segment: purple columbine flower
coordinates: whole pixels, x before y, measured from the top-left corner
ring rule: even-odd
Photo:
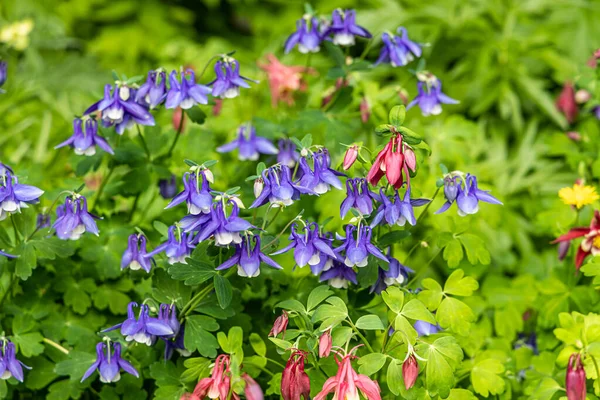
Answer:
[[[184,342],[184,338],[185,324],[181,324],[179,331],[174,338],[170,338],[160,337],[165,343],[164,360],[170,360],[175,350],[184,357],[189,357],[192,353],[185,348]]]
[[[5,61],[0,61],[0,87],[2,87],[6,81],[7,79],[7,62]]]
[[[417,332],[419,337],[432,335],[437,333],[441,331],[441,327],[438,325],[434,325],[425,321],[419,320],[418,320],[414,323],[414,327]]]
[[[12,175],[14,175],[14,173],[12,169],[7,165],[0,162],[0,176],[4,176],[10,173]]]
[[[176,176],[173,174],[167,179],[160,179],[158,184],[159,188],[159,192],[161,196],[165,199],[170,199],[174,198],[177,193],[177,189]]]
[[[303,226],[303,232],[297,233],[298,224],[294,222],[291,228],[290,241],[289,245],[271,254],[272,255],[282,254],[294,248],[294,258],[297,265],[301,268],[308,264],[310,267],[319,265],[323,262],[322,257],[336,259],[337,257],[332,248],[331,244],[327,239],[323,240],[319,234],[319,229],[317,224],[313,223]]]
[[[253,278],[260,274],[260,263],[262,262],[276,269],[282,269],[282,267],[261,251],[261,243],[260,236],[255,234],[255,235],[245,237],[240,244],[236,244],[235,253],[231,258],[217,267],[216,270],[222,270],[230,268],[236,265],[238,266],[238,276]],[[251,241],[255,242],[253,248]]]
[[[342,245],[334,250],[337,254],[345,250],[345,256],[344,263],[347,267],[351,267],[355,266],[362,267],[366,266],[368,262],[368,255],[370,254],[386,262],[389,262],[388,258],[374,245],[371,242],[372,232],[370,227],[363,225],[358,228],[352,225],[346,225],[346,236]],[[357,232],[357,237],[354,239],[354,232]]]
[[[327,281],[329,285],[335,288],[341,289],[342,288],[347,289],[349,283],[358,284],[356,272],[350,267],[348,267],[342,263],[334,260],[332,267],[325,271],[320,274],[319,281],[322,282]]]
[[[50,228],[51,226],[51,216],[48,214],[42,213],[38,213],[36,220],[36,229]]]
[[[128,246],[122,257],[121,264],[121,269],[129,268],[132,270],[144,269],[149,274],[153,260],[152,258],[146,258],[147,251],[146,247],[147,241],[146,237],[142,234],[131,234],[128,239]]]
[[[397,285],[401,285],[407,281],[409,274],[414,272],[413,270],[401,264],[398,260],[390,256],[390,251],[388,248],[388,253],[389,265],[387,271],[380,266],[379,265],[378,278],[374,285],[370,289],[370,293],[374,293],[379,294],[390,286]]]
[[[401,201],[398,191],[396,190],[393,203],[386,195],[385,197],[384,188],[380,189],[380,198],[382,203],[378,209],[376,214],[371,224],[371,228],[372,228],[379,224],[384,218],[388,225],[395,225],[404,226],[407,220],[409,224],[414,226],[416,223],[413,207],[422,206],[430,202],[430,200],[421,198],[417,199],[411,199],[410,197],[411,189],[409,185]]]
[[[458,104],[458,101],[449,97],[442,92],[442,85],[439,79],[432,75],[428,75],[425,81],[418,82],[418,94],[413,101],[408,104],[407,109],[409,109],[415,105],[419,105],[423,116],[438,115],[442,112],[442,104]]]
[[[302,172],[302,176],[298,182],[299,186],[312,190],[316,194],[323,194],[329,191],[332,186],[340,190],[343,188],[342,184],[338,177],[346,175],[330,168],[331,162],[329,154],[327,149],[323,148],[313,154],[313,171],[307,163],[306,157],[302,157],[300,160],[300,168]]]
[[[350,46],[355,44],[355,36],[358,36],[366,38],[370,38],[373,36],[364,28],[356,24],[356,14],[355,10],[347,10],[335,9],[332,14],[332,24],[327,28],[326,35],[333,34],[333,43],[337,45],[346,46]]]
[[[223,153],[230,152],[237,148],[239,151],[238,158],[243,161],[248,160],[254,161],[258,159],[260,154],[267,154],[271,155],[279,153],[277,149],[268,139],[256,135],[256,129],[250,124],[243,124],[238,129],[236,139],[228,143],[217,148],[218,152]]]
[[[57,218],[55,222],[52,226],[56,231],[57,237],[63,240],[78,240],[86,231],[98,236],[99,231],[95,221],[100,218],[88,212],[87,205],[87,199],[83,196],[79,194],[74,194],[65,198],[65,203],[61,206],[57,207]]]
[[[163,336],[167,338],[172,338],[176,336],[179,332],[180,328],[180,323],[177,317],[176,307],[174,304],[168,305],[170,304],[161,304],[159,308],[158,315],[158,320],[168,325],[172,330],[174,334]]]
[[[289,53],[297,44],[299,52],[304,54],[309,53],[314,53],[320,51],[320,45],[323,40],[324,36],[320,31],[319,22],[317,18],[306,15],[297,21],[297,30],[289,36],[284,45],[285,53]]]
[[[195,215],[202,214],[207,214],[211,212],[213,202],[213,198],[211,194],[211,189],[207,178],[204,171],[197,171],[193,173],[186,172],[183,177],[184,190],[175,196],[165,208],[168,209],[184,202],[186,202],[189,214]],[[199,184],[200,176],[202,179],[201,185]]]
[[[166,242],[158,246],[153,250],[142,257],[150,258],[164,251],[168,259],[168,263],[171,264],[180,263],[187,264],[186,258],[191,254],[192,250],[195,246],[191,240],[191,236],[186,233],[182,232],[177,227],[177,235],[175,234],[176,226],[171,226],[168,231],[168,238]]]
[[[121,323],[101,331],[106,332],[118,329],[128,342],[133,341],[151,346],[156,342],[157,337],[171,337],[175,332],[167,320],[150,317],[149,312],[149,307],[144,304],[140,307],[135,302],[129,302],[128,307],[127,316],[126,320]],[[133,309],[135,307],[141,308],[136,319],[136,317]]]
[[[368,215],[372,213],[373,209],[373,200],[380,201],[380,196],[376,194],[369,189],[367,180],[363,178],[355,178],[346,180],[346,192],[347,190],[346,198],[342,203],[340,207],[340,217],[343,219],[350,209],[354,208],[364,215]]]
[[[313,191],[302,186],[292,182],[291,172],[290,168],[284,165],[277,165],[264,170],[258,179],[262,181],[262,187],[256,199],[250,207],[251,208],[259,207],[269,202],[272,204],[287,206],[291,205],[294,201],[299,199],[301,193],[314,193]]]
[[[3,338],[2,347],[0,350],[0,379],[6,380],[12,377],[21,382],[23,382],[24,377],[22,368],[31,369],[31,367],[29,367],[16,358],[16,348],[13,343]]]
[[[110,343],[99,342],[96,347],[97,356],[96,360],[85,373],[80,381],[82,382],[93,374],[97,369],[99,374],[101,382],[106,383],[116,382],[120,380],[120,368],[139,379],[138,371],[127,361],[121,358],[121,344],[116,342],[113,345],[114,350],[111,354]]]
[[[135,95],[135,100],[137,103],[145,105],[152,109],[161,104],[166,99],[166,75],[164,71],[160,70],[150,70],[148,73],[146,82],[140,86]]]
[[[288,139],[280,139],[278,142],[278,150],[277,161],[279,164],[288,166],[289,168],[293,168],[299,160],[299,154],[296,150],[296,144]]]
[[[177,71],[172,71],[169,77],[170,87],[166,99],[165,108],[170,109],[179,107],[183,109],[189,109],[197,104],[208,104],[208,95],[212,93],[212,89],[210,87],[196,83],[195,78],[195,73],[191,70],[186,71],[182,71],[180,75],[181,79],[181,83],[177,80]]]
[[[74,118],[73,125],[74,133],[70,138],[54,147],[57,149],[69,145],[74,149],[75,154],[80,155],[92,156],[96,154],[96,146],[100,147],[101,149],[110,154],[114,154],[113,150],[105,139],[98,134],[98,123],[92,118],[88,118],[85,122],[85,132],[82,128],[83,121],[78,118]]]
[[[384,45],[381,50],[379,57],[374,65],[378,65],[382,63],[390,63],[393,67],[404,66],[411,62],[416,57],[420,57],[422,53],[421,47],[414,42],[408,39],[407,31],[404,27],[400,27],[397,31],[402,36],[397,36],[393,34],[386,32],[382,34],[382,40]]]
[[[115,126],[117,134],[122,134],[126,128],[136,123],[142,125],[146,125],[153,126],[155,123],[154,118],[147,109],[135,101],[136,90],[125,85],[120,85],[118,82],[114,87],[109,84],[105,85],[104,98],[91,106],[84,112],[84,116],[97,111],[102,113],[102,120],[105,126]]]
[[[250,88],[248,82],[259,83],[257,81],[241,76],[239,72],[240,69],[239,62],[231,57],[227,56],[216,62],[215,67],[216,79],[208,85],[212,87],[212,95],[216,97],[225,98],[234,98],[238,96],[241,88]]]
[[[435,214],[446,212],[455,201],[458,207],[458,215],[463,216],[477,213],[479,206],[479,201],[486,202],[492,204],[498,204],[502,205],[503,203],[490,194],[489,191],[485,191],[478,189],[477,178],[472,175],[467,173],[463,182],[459,175],[451,179],[444,179],[445,183],[445,188],[444,192],[446,197],[446,201],[444,204]],[[451,196],[454,196],[454,187],[457,188],[456,196],[453,201]],[[460,181],[457,186],[455,178],[460,179]],[[450,190],[446,191],[446,186],[453,187]]]
[[[527,347],[531,349],[535,355],[539,355],[539,349],[537,343],[537,337],[535,332],[531,332],[530,334],[523,333],[519,333],[516,343],[514,345],[515,349],[522,347]]]
[[[198,234],[194,239],[195,244],[214,236],[215,244],[219,246],[227,246],[231,244],[241,244],[242,238],[239,233],[255,227],[251,223],[239,217],[239,207],[235,201],[229,199],[228,203],[232,206],[231,214],[227,216],[225,210],[225,205],[220,201],[215,203],[212,213],[210,214],[210,220],[202,224]]]
[[[18,181],[17,177],[13,175],[7,170],[5,170],[5,174],[0,176],[0,221],[5,219],[9,213],[10,214],[20,212],[21,208],[27,208],[29,204],[34,204],[38,202],[40,197],[44,192],[44,191],[34,186],[21,184]]]

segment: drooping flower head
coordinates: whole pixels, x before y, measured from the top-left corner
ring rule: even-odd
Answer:
[[[146,257],[147,251],[146,246],[147,240],[144,234],[131,234],[128,239],[128,246],[122,257],[121,264],[121,269],[128,268],[132,270],[137,270],[142,269],[149,274],[153,260],[154,259]]]
[[[329,393],[335,393],[333,398],[346,400],[355,399],[359,399],[359,390],[366,399],[373,400],[381,400],[380,388],[376,380],[371,380],[368,376],[356,373],[352,366],[352,360],[357,358],[354,354],[356,347],[345,354],[338,352],[335,355],[335,360],[338,365],[338,371],[336,375],[328,379],[324,384],[322,390],[314,398],[314,400],[322,400],[326,399]]]
[[[170,322],[164,318],[160,319],[149,315],[149,307],[144,304],[140,307],[134,302],[130,302],[128,306],[127,317],[124,322],[103,330],[102,332],[107,332],[118,329],[128,342],[133,341],[150,346],[156,342],[157,337],[165,337],[169,338],[173,336],[175,332]],[[136,318],[133,308],[139,307],[139,312]]]
[[[310,380],[304,369],[305,360],[307,356],[306,352],[296,349],[292,349],[292,351],[284,369],[282,374],[281,387],[281,395],[284,400],[302,400],[300,399],[309,400],[310,398]]]
[[[301,268],[307,265],[318,268],[318,272],[324,269],[328,269],[324,263],[331,265],[332,260],[338,257],[333,250],[330,240],[320,235],[317,223],[311,223],[307,225],[303,225],[302,229],[299,233],[298,224],[294,222],[291,228],[291,233],[289,239],[291,244],[271,254],[278,255],[294,249],[294,258],[297,265]]]
[[[250,86],[247,82],[259,83],[257,81],[241,76],[239,71],[240,69],[239,62],[230,56],[225,55],[220,60],[216,62],[215,67],[216,79],[208,85],[212,87],[212,95],[216,97],[225,98],[234,98],[238,96],[241,88],[249,88]]]
[[[442,92],[442,85],[440,79],[429,73],[421,73],[417,75],[419,79],[418,86],[418,94],[412,102],[408,103],[407,110],[411,108],[415,105],[419,105],[423,116],[438,115],[442,112],[442,104],[458,104],[458,101],[449,97]]]
[[[259,64],[259,67],[267,73],[268,81],[271,94],[272,106],[276,107],[280,101],[292,106],[294,102],[293,94],[298,91],[302,91],[306,90],[307,86],[306,82],[303,77],[303,73],[315,71],[302,66],[287,66],[281,63],[273,54],[267,55],[268,64]]]
[[[217,267],[216,270],[222,270],[230,268],[236,265],[238,266],[238,276],[253,278],[260,274],[260,264],[262,262],[276,269],[282,269],[282,267],[269,257],[262,252],[261,247],[261,241],[260,236],[255,234],[256,235],[248,235],[244,237],[240,244],[236,244],[234,256]]]
[[[375,187],[384,175],[387,177],[388,181],[395,189],[399,189],[405,183],[410,187],[410,171],[416,171],[416,160],[414,152],[410,146],[404,142],[401,134],[396,133],[391,136],[389,141],[383,149],[378,154],[374,162],[367,175],[367,181]]]
[[[85,129],[82,129],[83,121],[79,118],[74,118],[73,125],[74,133],[70,138],[56,146],[55,149],[57,149],[68,145],[74,149],[75,154],[80,155],[92,156],[96,154],[96,146],[100,147],[101,149],[110,154],[114,154],[113,150],[105,139],[98,134],[98,125],[96,120],[92,118],[86,118],[85,123]]]
[[[31,369],[31,368],[27,366],[16,358],[16,348],[14,344],[5,338],[2,338],[2,346],[0,349],[0,379],[6,380],[13,377],[20,382],[23,382],[24,377],[22,368]]]
[[[164,101],[166,97],[166,74],[163,69],[149,71],[147,77],[146,82],[140,86],[136,93],[135,100],[137,103],[147,105],[150,109],[154,109]]]
[[[419,373],[419,366],[416,358],[414,354],[410,354],[403,363],[402,368],[402,372],[405,388],[407,390],[414,386]]]
[[[197,104],[208,104],[208,96],[213,91],[210,87],[196,83],[194,70],[189,69],[185,71],[182,70],[180,74],[181,82],[178,80],[176,70],[172,71],[169,77],[170,88],[166,97],[165,108],[172,109],[179,107],[182,109],[189,109]]]
[[[17,177],[11,173],[10,169],[4,169],[4,173],[0,175],[0,221],[5,219],[7,215],[20,212],[21,208],[26,208],[31,204],[39,203],[39,197],[45,192],[35,186],[20,184]]]
[[[463,216],[477,213],[479,206],[479,201],[502,205],[502,203],[487,191],[479,190],[476,176],[467,173],[466,175],[459,171],[454,171],[444,177],[444,194],[447,200],[444,204],[435,214],[443,213],[448,210],[455,201],[458,208],[458,215]]]
[[[355,44],[355,36],[366,38],[370,38],[373,36],[364,28],[356,24],[356,10],[347,10],[335,9],[332,14],[332,22],[326,31],[324,35],[333,35],[333,44],[344,46],[351,46]]]
[[[188,213],[193,215],[206,214],[211,212],[213,204],[213,198],[206,171],[199,169],[191,173],[185,172],[183,178],[184,190],[175,196],[165,208],[168,209],[184,202],[185,201],[188,209]]]
[[[100,234],[95,220],[102,219],[90,213],[87,206],[87,199],[79,193],[74,193],[66,197],[64,205],[56,207],[57,218],[52,226],[56,231],[57,237],[63,240],[78,240],[84,232],[89,232],[97,236]]]
[[[376,65],[383,63],[390,63],[393,67],[404,66],[411,62],[416,57],[420,57],[422,53],[420,46],[414,42],[408,39],[407,30],[403,27],[399,27],[397,33],[401,35],[400,37],[388,32],[384,32],[382,35],[382,40],[384,45],[381,50],[379,57],[375,64]]]
[[[349,146],[344,156],[343,163],[343,169],[346,170],[350,169],[357,159],[359,154],[360,148],[360,146],[355,144],[356,145]]]
[[[585,259],[588,255],[592,254],[593,256],[600,255],[600,211],[596,210],[590,223],[589,227],[580,227],[573,228],[565,234],[559,237],[552,242],[554,244],[558,243],[569,242],[576,238],[583,237],[583,240],[578,248],[575,259],[575,265],[577,270],[579,270]]]
[[[120,371],[121,369],[137,378],[139,377],[137,370],[127,361],[121,358],[121,345],[117,342],[112,343],[113,349],[114,349],[111,353],[111,341],[97,343],[96,347],[97,359],[84,374],[80,382],[82,382],[93,374],[97,369],[99,374],[101,382],[106,383],[116,382],[120,380]]]
[[[191,352],[185,348],[184,340],[185,330],[185,324],[182,324],[179,329],[178,333],[173,337],[162,336],[161,339],[165,344],[164,360],[169,360],[172,356],[176,350],[182,357],[189,357],[191,354]]]
[[[230,152],[237,148],[239,151],[238,158],[243,161],[248,160],[254,161],[258,159],[261,153],[271,155],[279,153],[277,149],[268,139],[256,135],[256,129],[250,123],[239,126],[237,133],[237,138],[231,142],[217,148],[218,152],[223,153]]]
[[[101,112],[102,121],[105,126],[114,126],[117,133],[122,134],[126,128],[131,126],[135,123],[142,125],[153,126],[155,123],[154,118],[145,107],[139,104],[135,101],[136,89],[133,88],[122,82],[117,81],[114,86],[109,84],[105,85],[104,98],[88,108],[83,114],[86,115],[96,112]]]
[[[352,266],[362,267],[366,266],[368,262],[368,256],[370,254],[386,262],[389,262],[388,258],[374,245],[371,242],[372,233],[371,228],[365,225],[359,225],[358,228],[353,225],[348,224],[346,227],[346,236],[342,245],[334,250],[337,253],[345,252],[344,264],[348,267],[354,267]]]
[[[251,377],[246,373],[242,373],[242,377],[245,383],[244,392],[246,400],[264,400],[264,394],[259,384]]]
[[[414,323],[414,327],[420,337],[423,336],[428,336],[434,334],[435,334],[441,331],[441,327],[439,325],[435,325],[425,321],[419,320]]]
[[[294,142],[288,139],[280,139],[278,142],[278,151],[277,160],[278,164],[284,165],[290,168],[294,167],[298,161],[300,157],[299,153],[296,150],[297,146]]]
[[[378,278],[377,280],[370,289],[370,293],[374,293],[379,294],[390,286],[406,284],[408,279],[409,274],[414,272],[413,270],[402,264],[395,258],[391,257],[391,252],[389,248],[387,257],[389,261],[387,268],[387,270],[379,266],[378,274]]]
[[[373,211],[373,201],[380,201],[380,196],[376,194],[369,189],[367,180],[363,178],[355,178],[346,180],[346,198],[342,203],[340,207],[340,215],[343,219],[352,207],[364,215],[370,215]]]
[[[210,377],[204,378],[200,380],[193,391],[193,395],[200,399],[207,397],[211,399],[220,399],[224,400],[228,398],[231,387],[231,382],[230,359],[228,355],[222,354],[217,357]]]
[[[600,197],[597,193],[595,187],[591,186],[585,185],[577,181],[572,187],[566,187],[559,190],[558,194],[564,204],[571,205],[579,209],[586,205],[592,204],[594,202],[600,199]]]
[[[379,224],[385,219],[387,224],[393,226],[393,225],[404,226],[406,222],[413,226],[416,224],[416,219],[414,213],[413,207],[423,206],[431,201],[423,198],[415,199],[411,199],[411,188],[408,186],[402,200],[401,200],[397,189],[393,198],[389,198],[385,195],[384,188],[380,189],[380,195],[381,203],[371,224],[372,228]]]
[[[328,357],[331,351],[332,347],[332,342],[331,329],[329,329],[322,333],[319,339],[319,357],[321,358]]]
[[[181,231],[180,227],[170,226],[168,232],[168,238],[166,242],[158,246],[153,250],[145,255],[143,256],[148,259],[164,251],[168,259],[168,263],[171,264],[180,263],[187,264],[186,258],[189,257],[192,251],[195,246],[192,242],[192,238],[190,234]]]
[[[195,223],[186,228],[188,232],[192,230],[198,231],[198,234],[194,237],[193,242],[198,244],[214,235],[215,244],[219,246],[227,246],[231,244],[239,244],[243,241],[240,233],[255,227],[251,223],[239,217],[239,206],[233,197],[228,200],[218,201],[214,203],[212,212],[207,215],[202,215]],[[227,214],[227,205],[231,205],[231,212],[229,216]],[[186,219],[187,217],[182,222],[184,225]]]
[[[300,168],[302,172],[302,176],[298,182],[299,186],[307,188],[315,193],[313,194],[323,194],[329,191],[333,187],[341,191],[343,187],[338,177],[346,175],[331,168],[331,161],[329,153],[327,149],[323,147],[312,154],[313,168],[310,167],[306,157],[302,157],[300,160]]]
[[[316,17],[307,14],[297,21],[297,30],[289,36],[285,43],[284,49],[286,54],[290,52],[298,44],[298,51],[303,54],[310,53],[317,53],[320,49],[320,45],[323,40],[324,36],[320,30],[319,21]]]
[[[284,310],[280,316],[276,318],[276,319],[268,335],[270,337],[276,337],[281,333],[283,332],[284,336],[288,325],[289,319],[288,313]]]
[[[170,199],[174,198],[177,193],[177,189],[176,176],[172,173],[169,178],[165,179],[160,179],[158,183],[160,195],[165,199]]]
[[[283,206],[288,206],[300,198],[300,194],[314,194],[312,190],[303,186],[301,181],[297,183],[292,182],[291,169],[286,165],[275,165],[263,171],[258,179],[262,187],[258,187],[255,193],[256,199],[250,207],[253,208],[259,207],[269,202],[274,205]]]
[[[44,212],[40,213],[38,213],[36,220],[36,229],[50,228],[51,226],[51,216],[48,214]]]
[[[160,304],[158,312],[158,320],[164,324],[170,327],[173,333],[169,335],[160,335],[161,337],[168,338],[173,338],[177,336],[180,331],[181,326],[179,321],[177,317],[177,312],[175,304]]]
[[[349,283],[358,284],[357,277],[356,273],[352,267],[348,267],[343,263],[336,260],[333,260],[331,267],[321,272],[319,279],[320,282],[326,282],[331,286],[338,289],[344,288],[344,289],[348,288]]]

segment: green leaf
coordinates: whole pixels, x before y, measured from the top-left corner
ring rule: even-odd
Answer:
[[[505,369],[502,363],[495,359],[485,359],[476,364],[471,371],[471,381],[476,392],[487,398],[489,394],[496,395],[504,392],[505,384],[504,380],[498,375],[503,373]]]
[[[401,314],[405,317],[410,318],[415,320],[419,320],[428,322],[432,324],[437,324],[436,319],[421,301],[417,299],[413,299],[404,305]]]
[[[218,275],[214,275],[214,282],[215,290],[220,307],[224,309],[228,307],[230,304],[233,296],[231,284],[227,279],[222,276],[217,274]]]
[[[48,359],[42,356],[43,357],[36,357],[26,364],[33,368],[27,373],[27,377],[25,381],[27,388],[35,390],[38,390],[43,388],[52,382],[57,377],[54,371],[55,363],[48,361]]]
[[[389,389],[394,395],[399,396],[403,388],[404,382],[402,372],[402,361],[393,358],[388,366],[387,373],[387,382]]]
[[[404,293],[396,286],[390,286],[381,294],[383,299],[386,304],[393,312],[398,313],[401,311],[404,303]]]
[[[209,330],[217,330],[219,326],[214,320],[210,321],[212,318],[204,316],[188,316],[186,319],[186,323],[184,337],[184,344],[186,349],[192,352],[198,350],[202,356],[212,358],[216,356],[219,345],[214,335],[209,332]]]
[[[183,281],[185,285],[193,286],[201,284],[215,276],[218,275],[214,268],[214,266],[206,262],[192,259],[193,258],[187,258],[187,264],[177,263],[168,268],[168,272],[172,279]]]
[[[209,359],[201,357],[194,358],[189,358],[184,361],[184,365],[186,369],[181,375],[180,379],[184,382],[189,383],[193,383],[197,382],[199,378],[208,375],[211,362]]]
[[[394,335],[398,335],[400,341],[404,343],[407,337],[411,344],[414,344],[418,336],[418,334],[413,325],[403,316],[400,314],[394,319],[394,328],[396,332]]]
[[[269,340],[273,343],[278,347],[284,350],[287,350],[293,347],[292,343],[288,341],[273,337],[269,337]]]
[[[380,370],[384,366],[387,359],[386,355],[379,353],[371,353],[362,357],[358,360],[359,368],[359,373],[369,376],[374,374]]]
[[[32,274],[32,270],[37,266],[37,261],[35,249],[33,243],[29,242],[22,245],[21,248],[21,252],[16,262],[15,273],[16,276],[23,280],[27,280]]]
[[[162,236],[164,238],[168,237],[168,231],[169,227],[165,224],[160,221],[154,221],[153,224],[153,226]]]
[[[553,100],[547,92],[543,88],[541,81],[535,80],[524,74],[520,74],[516,82],[531,99],[563,130],[567,129],[568,124],[564,116],[557,109]]]
[[[44,337],[38,332],[29,332],[31,333],[17,334],[12,336],[12,340],[18,348],[18,352],[22,354],[25,357],[30,357],[39,355],[44,352],[44,347],[41,343]]]
[[[289,299],[278,303],[276,306],[277,307],[287,310],[295,311],[301,314],[306,314],[306,311],[303,304],[298,301],[294,299]]]
[[[452,239],[445,247],[443,253],[443,258],[447,261],[450,268],[454,268],[457,267],[464,256],[463,249],[461,243],[456,239]]]
[[[96,355],[92,353],[88,353],[77,351],[70,351],[68,356],[69,358],[56,364],[55,371],[57,375],[68,375],[74,381],[80,381],[84,374],[96,359]]]
[[[444,293],[449,294],[460,296],[471,296],[473,292],[477,290],[479,286],[477,281],[471,277],[465,277],[463,269],[458,269],[453,272],[448,278],[445,284],[444,289]]]
[[[438,339],[431,345],[425,343],[418,345],[417,351],[423,351],[422,357],[427,359],[426,374],[426,386],[431,395],[438,395],[442,398],[448,397],[455,383],[454,371],[459,364],[463,357],[462,351],[455,338],[451,336],[447,336]]]
[[[560,384],[553,379],[549,377],[544,377],[536,386],[533,392],[530,396],[531,399],[538,400],[549,400],[553,398],[556,392],[563,390]]]
[[[445,329],[450,329],[454,332],[462,336],[468,336],[471,323],[475,321],[475,315],[469,306],[457,299],[449,297],[446,297],[441,303],[437,311],[436,316],[440,326]]]
[[[323,44],[330,57],[331,57],[336,65],[343,68],[345,65],[345,57],[343,52],[340,48],[339,46],[335,46],[332,42],[324,41]]]
[[[464,389],[451,389],[449,397],[445,400],[477,400],[477,398],[470,390]]]
[[[308,297],[307,306],[307,311],[311,311],[313,309],[323,301],[335,293],[329,289],[331,288],[327,285],[321,285],[312,290]]]
[[[375,133],[378,135],[383,135],[383,134],[391,132],[391,130],[392,126],[387,124],[381,124],[383,125],[378,125],[375,129]]]
[[[66,305],[70,306],[77,313],[82,315],[86,313],[92,302],[88,293],[92,293],[96,290],[95,281],[89,277],[78,282],[74,280],[71,281],[69,286],[65,292],[63,298]]]
[[[474,265],[479,263],[484,265],[488,265],[491,261],[490,253],[487,249],[484,240],[473,234],[466,234],[466,233],[459,236],[458,238],[462,243],[466,251],[469,262]]]
[[[442,288],[438,282],[430,278],[427,278],[422,281],[422,285],[425,289],[418,293],[417,298],[425,304],[430,311],[435,311],[439,306],[442,299],[443,293]]]
[[[411,235],[410,231],[406,230],[396,231],[389,232],[383,235],[378,239],[377,243],[379,247],[383,248],[398,243]]]
[[[395,106],[390,110],[388,119],[390,124],[395,126],[398,127],[402,126],[403,123],[405,119],[406,113],[406,109],[404,105],[398,105],[396,106]]]
[[[205,120],[206,120],[207,116],[203,110],[199,107],[193,107],[186,110],[185,111],[185,112],[191,121],[196,124],[200,125],[204,124]]]
[[[266,355],[266,345],[261,336],[254,332],[250,335],[249,340],[251,345],[253,349],[256,353],[257,354],[263,357]]]
[[[371,330],[384,330],[385,327],[380,318],[376,315],[370,314],[372,315],[366,315],[361,317],[357,320],[355,325],[358,329]]]
[[[323,321],[319,330],[323,331],[343,321],[348,315],[348,311],[343,300],[338,297],[331,297],[327,299],[328,304],[323,304],[316,309],[312,318],[313,322]]]
[[[149,367],[150,372],[150,376],[155,380],[156,385],[160,387],[169,386],[181,386],[180,375],[181,377],[181,372],[172,361],[161,361],[163,360],[152,363]]]

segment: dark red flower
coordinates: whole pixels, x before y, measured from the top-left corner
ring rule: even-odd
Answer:
[[[278,334],[283,332],[285,335],[285,331],[287,327],[289,320],[287,311],[283,311],[281,315],[276,319],[271,330],[270,331],[268,336],[271,336],[276,337]]]
[[[306,353],[300,350],[293,350],[282,374],[281,389],[281,395],[284,400],[301,400],[302,395],[305,400],[309,400],[310,392],[310,380],[304,369],[304,364],[306,356]]]
[[[584,239],[579,246],[576,254],[575,263],[576,269],[579,270],[585,258],[590,254],[595,256],[600,254],[600,211],[596,210],[590,224],[589,228],[581,227],[572,228],[569,232],[559,237],[552,242],[553,244],[572,241],[572,240],[580,237],[584,237]]]
[[[395,134],[384,148],[377,156],[367,176],[368,182],[372,185],[376,185],[385,174],[389,182],[394,188],[398,189],[403,185],[405,181],[410,184],[409,168],[412,170],[416,169],[416,161],[413,150],[403,143],[401,134]]]
[[[581,359],[580,354],[575,353],[570,356],[566,377],[566,391],[568,400],[586,400],[586,376]]]
[[[578,112],[575,96],[575,92],[573,84],[570,82],[566,82],[563,87],[563,89],[556,102],[556,105],[559,111],[563,113],[570,124],[574,122]]]
[[[405,386],[407,390],[411,388],[415,383],[419,373],[419,367],[416,359],[414,355],[415,354],[411,354],[404,362],[402,366],[402,373]]]

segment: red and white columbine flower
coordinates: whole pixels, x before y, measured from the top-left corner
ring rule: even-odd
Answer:
[[[276,107],[279,101],[285,102],[289,105],[294,105],[293,93],[299,91],[306,91],[307,85],[303,77],[303,73],[309,72],[314,74],[314,70],[300,66],[287,66],[281,63],[272,53],[267,56],[268,63],[263,65],[259,64],[259,67],[267,73],[269,85],[271,93],[272,102],[272,106]]]
[[[216,358],[211,377],[201,379],[196,386],[192,394],[191,399],[203,399],[207,397],[211,399],[218,399],[223,400],[228,399],[230,388],[230,384],[231,380],[230,375],[230,360],[228,355],[222,354]]]
[[[410,179],[409,170],[416,171],[416,158],[414,152],[409,146],[404,143],[401,135],[397,133],[390,138],[390,142],[380,151],[367,175],[368,182],[372,185],[377,185],[381,178],[385,175],[390,183],[394,188],[398,189],[406,182],[410,186]]]
[[[376,380],[371,380],[368,376],[356,373],[353,368],[351,362],[353,358],[358,358],[353,354],[358,346],[343,355],[339,351],[334,357],[339,367],[336,376],[330,378],[324,383],[322,391],[314,397],[314,400],[324,400],[329,393],[334,393],[334,399],[339,400],[359,400],[359,396],[358,389],[362,392],[363,396],[370,400],[381,400],[380,388]],[[342,357],[340,360],[337,356]]]
[[[301,396],[306,400],[310,399],[310,380],[304,369],[304,364],[307,354],[306,352],[294,348],[291,353],[290,357],[282,374],[281,387],[281,395],[284,400],[301,400]]]
[[[584,260],[588,255],[592,254],[593,256],[600,255],[600,211],[596,210],[590,224],[589,228],[581,227],[572,228],[569,232],[559,237],[552,242],[553,244],[565,242],[569,242],[574,239],[581,237],[583,237],[583,240],[578,248],[575,260],[576,269],[579,270]]]

